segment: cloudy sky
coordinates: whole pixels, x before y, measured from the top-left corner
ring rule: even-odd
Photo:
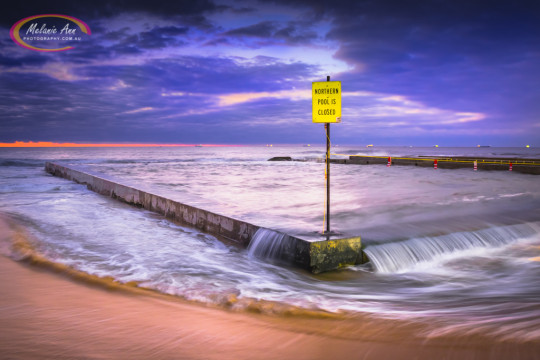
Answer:
[[[342,82],[342,124],[331,125],[333,142],[344,144],[474,146],[478,144],[498,146],[540,146],[540,1],[391,0],[325,1],[312,0],[262,1],[227,0],[187,1],[41,1],[17,1],[3,8],[0,19],[0,142],[31,141],[102,143],[210,143],[216,144],[321,143],[325,141],[323,125],[311,123],[311,81],[325,81],[327,75]],[[60,52],[39,52],[20,47],[10,37],[10,28],[22,18],[41,14],[65,14],[85,21],[92,34],[73,44],[74,49]]]

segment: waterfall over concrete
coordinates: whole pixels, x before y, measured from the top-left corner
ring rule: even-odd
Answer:
[[[468,250],[483,248],[495,248],[510,244],[522,239],[528,238],[539,234],[539,223],[527,223],[516,225],[495,227],[471,232],[458,232],[436,237],[415,238],[403,241],[369,246],[364,250],[377,272],[386,273],[402,272],[413,268],[420,263],[435,261],[440,258],[455,254],[466,254]]]
[[[263,228],[259,228],[254,235],[248,247],[248,253],[249,257],[256,257],[262,259],[282,259],[286,258],[286,248],[290,243],[290,237],[286,234]]]

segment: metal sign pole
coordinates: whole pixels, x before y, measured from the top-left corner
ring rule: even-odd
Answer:
[[[331,161],[330,156],[331,145],[330,141],[330,123],[337,123],[341,122],[341,81],[330,81],[330,76],[327,76],[327,81],[316,82],[312,82],[312,117],[313,123],[324,123],[326,136],[326,166],[325,170],[326,188],[326,201],[325,216],[322,234],[330,236],[331,232],[330,223],[330,165]]]
[[[326,178],[327,182],[326,187],[327,187],[326,191],[327,199],[326,198],[327,210],[326,208],[327,213],[326,234],[330,235],[330,123],[326,123],[326,164],[327,176]],[[331,81],[330,80],[330,76],[327,76],[327,82]]]

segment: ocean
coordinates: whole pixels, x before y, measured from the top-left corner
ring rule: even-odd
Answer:
[[[110,277],[121,283],[135,283],[139,286],[185,299],[244,311],[262,304],[278,304],[269,311],[288,313],[293,310],[354,316],[360,313],[393,319],[429,322],[433,334],[464,333],[537,341],[540,336],[540,177],[507,171],[474,171],[470,169],[436,169],[419,167],[372,165],[331,165],[331,229],[352,236],[361,236],[371,262],[317,275],[254,256],[252,251],[221,242],[212,236],[171,222],[160,216],[91,192],[83,185],[49,175],[43,170],[46,161],[82,166],[122,182],[201,208],[295,235],[316,235],[324,227],[325,193],[324,164],[315,161],[268,162],[269,157],[280,156],[311,160],[324,157],[324,147],[272,146],[202,147],[100,148],[0,148],[0,211],[18,219],[32,236],[34,250],[52,262],[63,264],[95,277]],[[532,148],[496,148],[334,147],[334,159],[353,154],[381,156],[479,156],[540,158],[540,150]],[[260,305],[260,312],[269,307]]]

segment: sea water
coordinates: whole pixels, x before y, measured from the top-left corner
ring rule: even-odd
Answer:
[[[222,243],[212,236],[172,223],[160,216],[91,192],[85,186],[47,174],[44,170],[45,160],[85,166],[91,170],[194,206],[288,233],[313,235],[324,229],[325,191],[324,164],[315,161],[267,162],[273,156],[291,156],[296,159],[324,158],[324,147],[285,147],[65,148],[0,149],[0,211],[17,218],[36,239],[35,248],[49,259],[99,277],[110,276],[120,282],[137,282],[139,286],[205,303],[222,304],[232,298],[275,302],[304,309],[351,314],[365,312],[391,318],[424,319],[436,324],[441,331],[472,330],[525,339],[540,339],[540,185],[540,177],[505,171],[454,170],[376,165],[365,166],[331,164],[331,230],[362,237],[370,263],[319,275],[271,263],[254,248],[244,249]],[[332,149],[333,153],[387,156],[457,156],[540,157],[538,150],[510,148],[420,148],[398,147],[376,148],[346,147]]]

